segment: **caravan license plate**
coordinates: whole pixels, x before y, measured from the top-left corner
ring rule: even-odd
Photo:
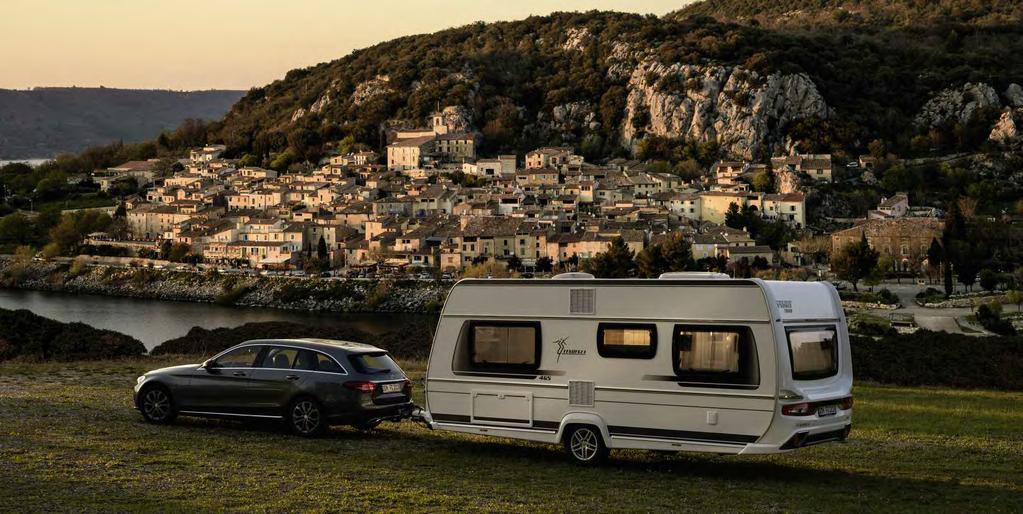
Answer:
[[[834,404],[822,406],[818,408],[817,413],[818,417],[822,417],[833,416],[837,414],[837,405]]]
[[[400,392],[403,384],[399,383],[393,383],[389,384],[382,384],[382,391],[384,394],[395,393]]]

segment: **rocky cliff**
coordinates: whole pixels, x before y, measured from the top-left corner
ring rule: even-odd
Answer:
[[[769,151],[785,143],[786,129],[792,121],[810,118],[827,119],[828,107],[812,80],[807,75],[774,73],[766,76],[738,67],[674,64],[666,66],[656,62],[645,62],[634,69],[628,82],[628,96],[621,128],[621,143],[632,149],[644,135],[651,134],[664,137],[717,143],[731,155],[748,159],[758,159],[762,150]]]

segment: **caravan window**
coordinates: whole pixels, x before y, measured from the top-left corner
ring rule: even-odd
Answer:
[[[531,372],[539,368],[541,349],[540,324],[536,322],[472,322],[470,326],[469,354],[471,367],[486,371]]]
[[[790,359],[794,380],[812,380],[830,377],[836,375],[838,371],[838,363],[836,337],[836,331],[834,327],[807,327],[809,328],[789,329],[787,332],[790,350]]]
[[[655,357],[657,344],[656,325],[650,324],[630,324],[600,323],[598,327],[597,344],[599,355],[606,358],[630,358],[649,359]]]
[[[673,346],[673,360],[674,370],[681,384],[711,387],[755,386],[759,384],[759,373],[755,343],[749,328],[733,326],[681,325],[676,325],[674,329]]]

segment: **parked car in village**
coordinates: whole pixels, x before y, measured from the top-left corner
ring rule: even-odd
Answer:
[[[371,430],[384,421],[398,421],[411,415],[411,381],[385,351],[374,346],[353,342],[317,339],[295,339],[291,340],[252,340],[232,347],[199,364],[189,364],[155,370],[138,377],[134,392],[134,404],[146,421],[158,424],[171,423],[178,415],[219,418],[279,420],[285,422],[293,433],[303,436],[313,436],[323,433],[330,425],[350,425],[362,430]]]

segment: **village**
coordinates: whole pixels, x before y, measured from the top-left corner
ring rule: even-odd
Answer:
[[[815,232],[807,215],[806,194],[797,188],[800,181],[832,182],[835,164],[829,154],[774,157],[768,163],[718,161],[702,179],[687,181],[672,173],[649,170],[645,162],[621,159],[589,164],[570,147],[542,147],[526,153],[523,160],[514,155],[479,156],[480,134],[470,131],[447,109],[432,116],[430,127],[391,131],[385,157],[368,150],[332,156],[312,172],[296,174],[249,166],[221,157],[226,147],[214,144],[192,150],[172,176],[159,176],[156,160],[130,162],[93,174],[102,191],[133,180],[140,192],[123,200],[124,232],[91,234],[86,244],[127,249],[134,256],[156,256],[163,245],[174,245],[196,261],[226,269],[301,270],[332,274],[342,269],[350,276],[364,276],[384,270],[406,273],[434,272],[455,275],[474,265],[497,261],[517,271],[549,272],[554,269],[576,269],[581,261],[603,252],[618,237],[636,254],[647,246],[679,235],[691,243],[693,258],[705,269],[728,271],[739,262],[766,267],[814,267],[830,235],[835,246],[859,239],[864,233],[873,246],[896,262],[895,271],[919,272],[931,240],[942,233],[936,209],[913,209],[904,193],[886,199],[851,229],[830,234]],[[789,237],[774,246],[757,241],[746,228],[729,227],[728,218],[739,214],[786,226]],[[760,174],[771,174],[778,193],[750,190]],[[850,165],[870,170],[873,160],[866,155]]]

